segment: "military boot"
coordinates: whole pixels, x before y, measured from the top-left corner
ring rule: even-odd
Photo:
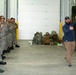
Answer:
[[[0,68],[0,73],[3,73],[5,71],[1,69]]]
[[[20,47],[17,43],[17,45],[14,46],[18,48]]]

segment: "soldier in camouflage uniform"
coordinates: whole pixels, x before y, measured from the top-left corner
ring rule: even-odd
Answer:
[[[8,31],[7,38],[8,48],[9,50],[13,50],[13,45],[12,44],[13,40],[11,32],[12,32],[10,28],[11,27],[11,23],[10,19],[7,19],[7,25]]]
[[[11,20],[11,26],[10,27],[13,40],[13,42],[12,43],[16,45],[14,46],[18,48],[21,47],[17,44],[16,35],[16,28],[18,28],[18,26],[15,22],[15,19],[13,18],[9,19]]]
[[[2,57],[6,57],[2,55],[3,51],[3,50],[7,48],[6,43],[6,35],[5,37],[7,30],[7,28],[5,23],[4,20],[5,19],[4,16],[0,16],[0,64],[5,65],[7,63],[2,61]]]
[[[1,38],[3,39],[3,46],[2,44],[3,51],[3,55],[6,51],[7,54],[9,52],[8,45],[7,37],[8,35],[8,30],[7,23],[3,20],[5,19],[1,19],[0,21],[1,23],[2,31],[1,36],[2,34]],[[4,18],[4,16],[1,16],[1,18]],[[4,60],[5,56],[4,58],[2,54],[2,57]]]

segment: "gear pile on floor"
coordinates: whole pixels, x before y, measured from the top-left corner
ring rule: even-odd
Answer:
[[[57,31],[52,31],[51,34],[48,32],[46,32],[43,36],[42,32],[36,32],[34,35],[32,42],[32,44],[41,45],[61,45],[63,43],[63,39],[59,39],[59,37],[57,33],[55,32]]]

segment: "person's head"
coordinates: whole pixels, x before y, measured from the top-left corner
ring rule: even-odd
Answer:
[[[8,21],[6,22],[11,23],[11,20],[9,19],[6,20]]]
[[[3,23],[4,23],[5,17],[1,15],[0,18],[0,22]]]
[[[69,17],[67,15],[65,18],[65,23],[69,24],[71,21]]]
[[[15,18],[11,18],[10,21],[11,19],[11,23],[15,22]]]

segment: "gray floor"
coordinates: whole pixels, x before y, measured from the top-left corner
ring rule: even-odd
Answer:
[[[3,66],[0,67],[5,70],[5,72],[1,74],[0,72],[0,75],[76,75],[76,50],[74,53],[72,59],[72,65],[73,65],[72,67],[68,67],[67,64],[67,63],[64,59],[65,55],[65,51],[64,47],[51,46],[39,45],[29,45],[28,41],[19,41],[19,45],[22,47],[18,48],[14,48],[16,49],[10,52],[12,53],[4,54],[8,57],[4,60],[7,62],[7,65]]]

